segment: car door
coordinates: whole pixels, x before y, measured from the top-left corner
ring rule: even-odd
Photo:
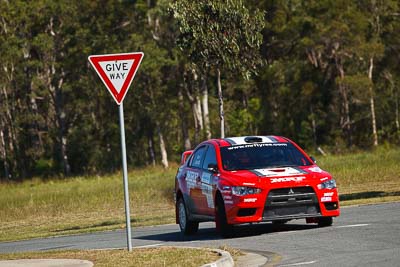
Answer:
[[[192,213],[199,214],[203,214],[204,206],[203,208],[204,203],[202,200],[201,181],[202,167],[204,159],[205,153],[207,148],[205,145],[196,149],[190,159],[187,168],[185,175],[185,179],[187,191],[189,197],[188,202],[189,207]]]
[[[213,216],[215,211],[214,210],[215,206],[214,201],[215,192],[216,188],[214,180],[216,173],[208,169],[209,164],[214,164],[212,165],[217,166],[216,152],[213,145],[209,144],[206,151],[202,166],[201,183],[201,188],[202,198],[201,200],[203,209],[202,213]]]

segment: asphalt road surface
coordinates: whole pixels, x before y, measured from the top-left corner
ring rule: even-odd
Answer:
[[[314,225],[306,224],[304,220],[294,220],[283,226],[278,227],[268,223],[238,226],[238,234],[234,238],[226,239],[220,238],[215,231],[213,223],[200,224],[200,229],[198,235],[182,238],[177,225],[166,225],[151,227],[132,228],[132,242],[134,247],[168,246],[213,247],[228,246],[265,255],[277,266],[400,266],[400,202],[342,208],[342,215],[335,219],[333,227],[319,228]],[[25,241],[0,243],[0,253],[24,251],[38,251],[58,249],[87,249],[120,248],[126,247],[126,231],[115,231],[71,236],[29,240]]]

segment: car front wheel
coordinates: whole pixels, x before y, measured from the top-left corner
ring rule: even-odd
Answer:
[[[223,203],[222,197],[218,197],[215,209],[215,219],[216,227],[217,231],[221,234],[221,236],[225,238],[232,237],[234,234],[234,226],[230,224],[228,224],[226,215],[224,201]]]
[[[189,220],[188,215],[185,204],[183,198],[180,198],[177,203],[178,214],[179,224],[181,232],[185,235],[190,235],[194,234],[198,231],[199,223],[200,222],[191,221]]]

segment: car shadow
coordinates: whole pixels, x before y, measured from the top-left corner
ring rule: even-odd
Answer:
[[[231,236],[229,236],[230,239],[257,236],[266,234],[270,234],[279,232],[302,231],[310,230],[319,227],[315,224],[297,223],[291,223],[280,225],[275,225],[271,223],[258,223],[254,224],[248,224],[235,226],[234,231]],[[222,237],[216,230],[213,225],[209,227],[202,228],[194,235],[185,236],[179,231],[175,231],[166,233],[146,235],[134,237],[137,239],[166,242],[183,242],[198,241],[217,240],[228,239]]]

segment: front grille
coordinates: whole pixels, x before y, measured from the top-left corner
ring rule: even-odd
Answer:
[[[256,210],[256,208],[243,208],[239,210],[237,214],[238,217],[253,216],[255,214]]]
[[[274,189],[269,192],[265,205],[264,209],[263,218],[265,220],[270,220],[286,218],[297,218],[312,217],[320,214],[320,210],[317,197],[312,187],[294,187],[290,188],[286,188]]]

